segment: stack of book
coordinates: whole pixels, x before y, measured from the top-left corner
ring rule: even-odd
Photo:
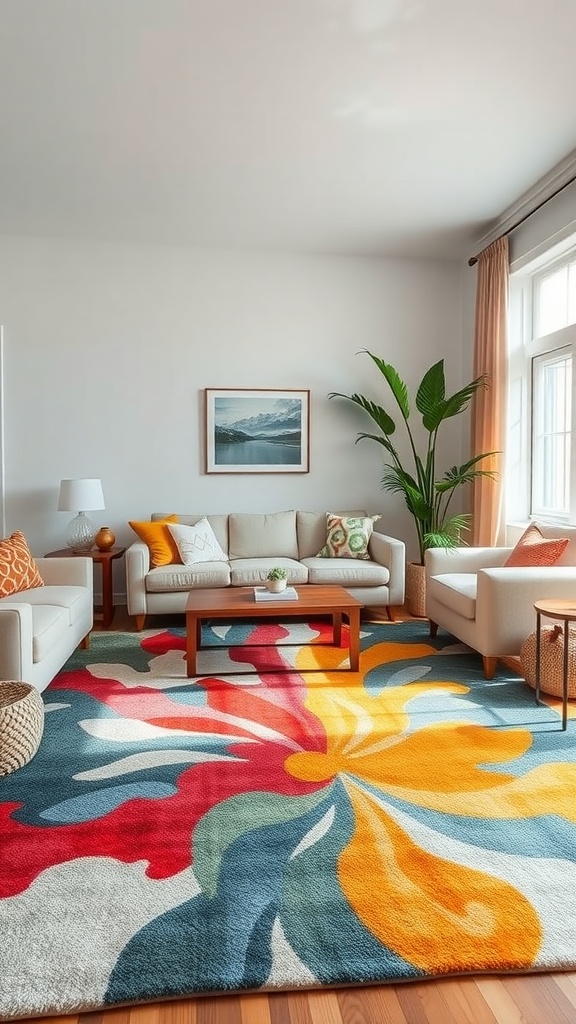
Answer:
[[[284,590],[278,593],[274,593],[269,591],[266,586],[258,586],[254,588],[255,601],[273,601],[298,600],[298,594],[295,588],[291,586],[287,586]]]

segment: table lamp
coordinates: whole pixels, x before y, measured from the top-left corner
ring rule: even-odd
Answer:
[[[105,506],[102,487],[100,479],[62,479],[60,485],[58,511],[74,511],[79,512],[70,523],[67,530],[66,543],[74,553],[87,552],[92,548],[97,529],[85,514],[86,511],[103,510]]]

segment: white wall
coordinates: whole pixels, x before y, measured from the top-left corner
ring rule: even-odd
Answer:
[[[4,326],[6,530],[23,529],[36,555],[63,546],[69,514],[56,512],[59,479],[66,477],[101,477],[107,510],[92,516],[96,523],[110,525],[123,545],[134,539],[126,520],[149,517],[151,511],[273,511],[288,508],[323,509],[358,506],[383,514],[381,529],[406,539],[411,557],[416,553],[413,528],[399,497],[381,492],[382,450],[371,441],[353,445],[358,430],[369,429],[369,420],[348,403],[327,399],[328,391],[361,391],[383,402],[376,371],[368,357],[354,354],[367,347],[394,364],[412,387],[434,360],[447,356],[448,387],[453,390],[462,384],[462,320],[460,267],[452,263],[211,251],[0,237],[0,321]],[[311,469],[308,475],[206,475],[203,471],[203,389],[207,387],[311,388]],[[459,423],[446,435],[443,453],[449,465],[467,453],[468,435]],[[123,593],[122,567],[117,565],[116,590]]]

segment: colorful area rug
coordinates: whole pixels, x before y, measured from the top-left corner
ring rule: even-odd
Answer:
[[[5,1018],[62,1013],[217,991],[398,981],[469,972],[516,972],[576,968],[576,727],[572,708],[567,732],[561,732],[559,706],[536,706],[532,690],[515,674],[502,668],[490,683],[483,679],[480,658],[446,635],[430,641],[424,623],[363,624],[361,673],[335,672],[348,652],[325,645],[330,633],[323,623],[205,628],[201,678],[185,679],[183,630],[94,635],[90,651],[77,653],[45,692],[46,719],[43,740],[34,760],[0,782],[0,1015]]]

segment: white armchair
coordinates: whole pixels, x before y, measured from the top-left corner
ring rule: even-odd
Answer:
[[[426,553],[426,614],[430,621],[431,636],[435,636],[439,625],[482,655],[485,678],[493,678],[498,657],[518,656],[523,642],[536,626],[535,600],[548,598],[573,599],[576,595],[576,565],[559,564],[549,567],[509,567],[503,566],[513,547],[486,548],[429,549]]]

